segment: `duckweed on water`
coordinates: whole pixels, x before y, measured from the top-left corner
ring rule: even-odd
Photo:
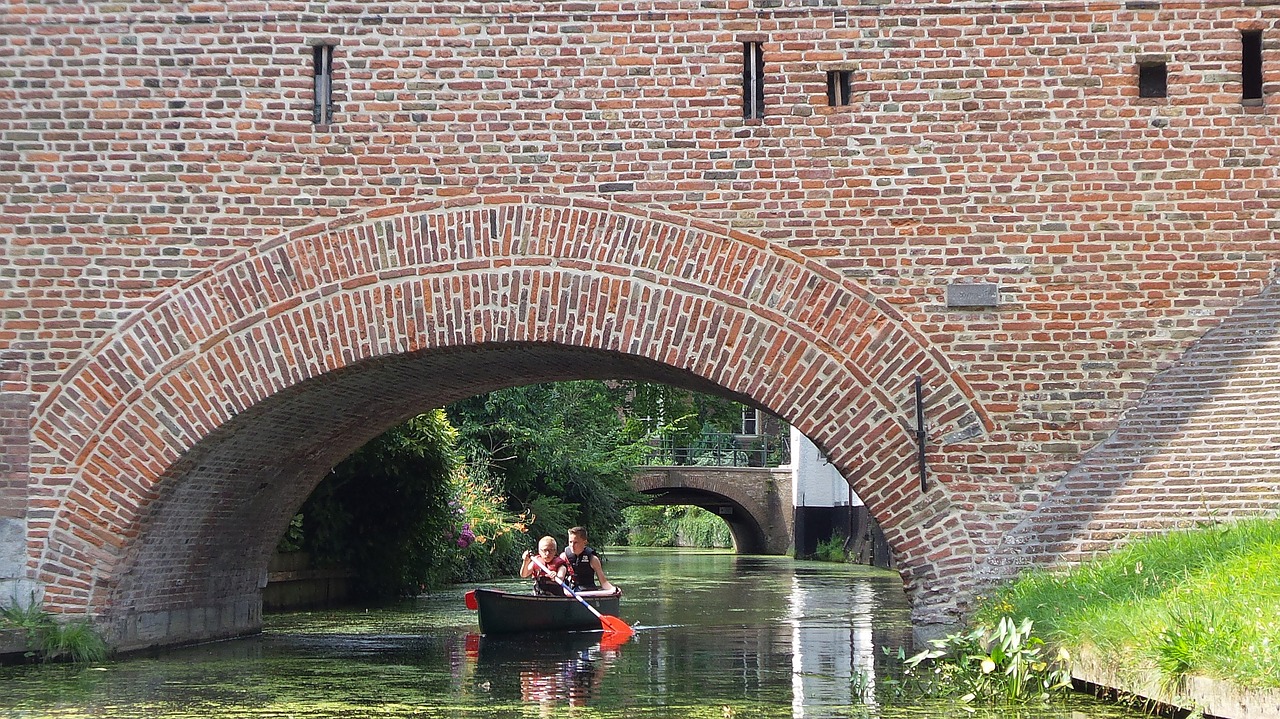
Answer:
[[[605,647],[595,632],[539,640],[478,637],[474,614],[464,609],[462,588],[379,609],[269,615],[261,636],[132,656],[98,666],[61,664],[0,667],[0,715],[31,719],[93,716],[108,719],[344,719],[351,716],[396,719],[539,719],[543,717],[745,719],[804,716],[856,719],[943,719],[964,712],[955,702],[928,699],[889,704],[890,676],[899,666],[880,650],[910,641],[909,613],[897,575],[862,567],[702,552],[630,551],[613,554],[609,573],[626,579],[625,620],[642,629],[623,647]],[[1061,704],[971,709],[974,719],[1100,719],[1125,716],[1086,697],[1069,697]],[[857,691],[849,685],[854,675],[863,677]]]

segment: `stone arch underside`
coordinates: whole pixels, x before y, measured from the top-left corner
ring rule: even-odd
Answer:
[[[290,516],[326,470],[363,442],[415,412],[496,387],[559,379],[632,376],[720,391],[786,417],[825,451],[862,497],[894,547],[919,622],[954,620],[956,588],[967,583],[976,555],[944,481],[922,496],[915,478],[915,445],[906,429],[916,375],[929,385],[930,436],[991,428],[966,386],[885,304],[828,269],[753,237],[669,215],[594,200],[547,198],[469,200],[456,206],[420,205],[389,209],[356,225],[312,228],[264,244],[158,297],[69,372],[39,407],[32,433],[42,450],[32,460],[33,507],[29,513],[29,567],[52,609],[136,623],[120,631],[142,636],[145,617],[186,607],[219,606],[181,622],[249,622],[270,549]]]
[[[659,488],[643,492],[653,497],[652,504],[659,505],[686,505],[697,506],[714,512],[717,507],[726,506],[733,510],[728,515],[716,513],[728,525],[733,541],[733,548],[738,554],[767,554],[768,539],[764,529],[752,512],[739,501],[724,495],[692,488],[682,488]]]

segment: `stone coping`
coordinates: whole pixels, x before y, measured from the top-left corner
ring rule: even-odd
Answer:
[[[356,575],[350,570],[338,568],[329,568],[327,569],[313,569],[270,572],[268,576],[268,583],[281,583],[297,581],[305,581],[327,579],[351,579]]]
[[[1167,687],[1155,672],[1150,672],[1121,676],[1112,665],[1102,660],[1096,653],[1085,651],[1078,656],[1072,666],[1073,679],[1134,696],[1160,704],[1189,710],[1200,708],[1205,716],[1220,719],[1280,719],[1280,690],[1258,690],[1239,687],[1220,680],[1199,676],[1190,676],[1178,687]]]
[[[0,629],[0,663],[7,663],[25,657],[29,649],[25,630],[19,629]]]

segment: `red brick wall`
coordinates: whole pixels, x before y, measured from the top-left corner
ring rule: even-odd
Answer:
[[[8,359],[0,354],[0,519],[24,519],[26,515],[30,448],[30,431],[33,397],[28,391],[25,369],[19,361]]]
[[[1117,429],[1158,372],[1174,367],[1185,348],[1274,280],[1280,159],[1274,3],[1127,9],[1122,4],[982,6],[908,2],[816,8],[655,0],[637,4],[593,3],[330,5],[323,15],[307,3],[85,6],[6,5],[0,83],[0,349],[28,366],[35,407],[31,463],[33,571],[43,576],[53,607],[109,613],[144,605],[155,611],[222,597],[252,597],[277,525],[350,442],[433,402],[519,381],[629,373],[688,383],[712,382],[796,421],[845,470],[894,543],[922,619],[963,611],[965,576],[1068,555],[1099,537],[1235,508],[1236,477],[1260,487],[1250,452],[1227,462],[1196,500],[1169,502],[1141,523],[1142,501],[1109,502],[1129,485],[1093,479],[1085,454]],[[910,381],[918,371],[929,383],[932,493],[913,493]],[[1080,496],[1081,486],[1109,494],[1065,542],[1038,543],[1027,523]],[[311,43],[335,43],[336,123],[311,126]],[[763,41],[767,76],[765,119],[741,119],[741,40]],[[1264,30],[1264,105],[1240,103],[1239,32]],[[1000,282],[999,310],[947,309],[945,287],[972,281]],[[1170,98],[1137,98],[1137,59],[1168,60]],[[826,70],[852,71],[852,105],[826,107]],[[1221,460],[1209,442],[1179,448],[1192,475]],[[249,561],[230,556],[226,538],[260,533]],[[1192,436],[1190,425],[1163,424],[1152,414],[1168,447]],[[1273,437],[1257,428],[1232,434],[1232,441],[1262,448]],[[1184,395],[1151,388],[1145,407],[1176,405]],[[1134,496],[1181,496],[1157,477]],[[1231,400],[1232,383],[1220,383],[1199,405]],[[479,356],[438,352],[485,343]],[[996,549],[1017,528],[1022,549]]]
[[[1057,485],[1050,496],[1009,535],[990,563],[994,575],[1006,564],[1020,565],[1038,560],[1071,561],[1087,558],[1135,535],[1176,524],[1211,523],[1276,511],[1280,486],[1280,453],[1274,451],[1280,438],[1280,383],[1276,382],[1280,363],[1280,289],[1273,284],[1261,295],[1244,302],[1221,326],[1214,328],[1188,350],[1179,363],[1156,378],[1116,432],[1094,448]]]

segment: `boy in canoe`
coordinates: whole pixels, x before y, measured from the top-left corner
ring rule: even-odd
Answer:
[[[583,526],[576,526],[568,530],[568,545],[559,558],[566,562],[568,569],[570,586],[582,597],[622,595],[621,589],[610,583],[603,571],[599,554],[592,548],[587,545],[588,540],[587,531]]]
[[[523,551],[520,573],[521,578],[534,577],[534,594],[541,596],[553,596],[562,597],[567,595],[554,577],[565,580],[569,570],[568,563],[561,557],[557,555],[557,542],[552,536],[544,536],[539,541],[537,557],[551,574],[536,565],[533,561],[534,554],[528,550]]]

